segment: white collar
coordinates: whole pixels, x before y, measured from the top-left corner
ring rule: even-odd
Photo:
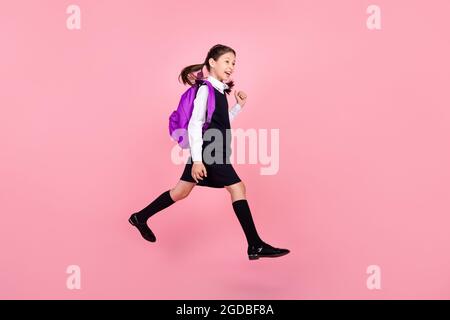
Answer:
[[[227,84],[220,81],[211,75],[209,75],[207,79],[213,86],[223,94],[225,89],[228,89],[229,87]]]

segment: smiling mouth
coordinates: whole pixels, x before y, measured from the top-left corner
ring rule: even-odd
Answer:
[[[231,74],[231,72],[225,72],[229,77]]]

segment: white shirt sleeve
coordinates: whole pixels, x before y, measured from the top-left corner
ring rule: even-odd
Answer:
[[[208,87],[207,85],[202,85],[198,90],[194,103],[193,112],[188,125],[188,134],[192,161],[202,161],[202,147],[203,143],[202,136],[203,135],[202,128],[205,121],[206,113],[207,109]]]
[[[229,110],[229,116],[230,122],[233,121],[233,120],[241,110],[241,107],[237,102],[234,107],[233,106],[231,110]]]

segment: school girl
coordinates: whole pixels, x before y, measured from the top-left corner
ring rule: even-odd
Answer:
[[[226,95],[230,93],[235,83],[229,79],[235,68],[236,52],[230,47],[219,44],[210,49],[203,63],[186,67],[181,71],[180,78],[184,84],[196,85],[196,78],[193,79],[192,74],[198,71],[198,77],[203,78],[201,71],[205,66],[209,74],[206,80],[210,82],[214,89],[215,99],[215,107],[210,124],[204,134],[201,129],[205,121],[208,92],[208,86],[204,84],[199,87],[194,102],[193,112],[188,124],[188,134],[190,150],[190,155],[179,181],[176,186],[164,192],[152,202],[142,210],[131,215],[129,222],[138,229],[143,238],[151,242],[155,242],[156,238],[146,221],[156,213],[187,197],[196,185],[217,188],[225,188],[231,195],[232,206],[247,239],[247,253],[250,261],[264,257],[279,257],[290,253],[288,249],[276,248],[264,242],[260,237],[255,226],[245,193],[245,186],[234,169],[230,162],[231,148],[230,123],[245,105],[247,97],[243,91],[234,92],[237,103],[229,110]],[[208,131],[214,132],[214,135],[209,135],[209,139],[204,139]],[[217,139],[217,134],[222,135],[221,139]]]

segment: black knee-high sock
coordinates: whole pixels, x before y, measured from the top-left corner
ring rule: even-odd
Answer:
[[[137,213],[138,220],[141,222],[146,222],[148,219],[150,217],[156,213],[168,207],[174,203],[176,202],[171,198],[170,194],[170,190],[167,190],[158,197],[146,207]]]
[[[243,229],[248,242],[248,246],[254,245],[258,245],[264,243],[259,236],[252,218],[251,212],[246,199],[242,199],[233,202],[232,205],[238,219]]]

